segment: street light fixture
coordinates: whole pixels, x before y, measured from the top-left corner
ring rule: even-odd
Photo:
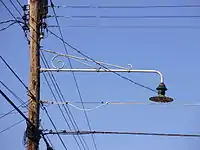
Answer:
[[[150,97],[149,100],[154,102],[167,103],[171,102],[174,100],[172,98],[165,96],[165,92],[167,91],[166,85],[164,83],[160,83],[158,87],[155,89],[158,91],[158,95],[153,97]]]
[[[165,96],[165,92],[167,91],[166,85],[164,83],[164,78],[161,72],[156,70],[143,70],[127,69],[64,69],[54,68],[50,69],[46,68],[42,68],[41,67],[40,72],[100,72],[104,73],[109,72],[119,72],[136,73],[155,73],[159,75],[160,77],[160,83],[158,87],[155,89],[158,91],[158,95],[153,97],[150,97],[149,100],[154,102],[163,103],[168,103],[173,101],[173,99],[169,97]]]

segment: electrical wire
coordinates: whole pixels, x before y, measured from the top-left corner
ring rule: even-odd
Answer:
[[[113,29],[111,28],[118,29],[200,29],[200,26],[192,26],[186,25],[188,26],[184,25],[186,26],[180,25],[158,25],[160,26],[156,25],[150,25],[152,26],[148,25],[64,25],[60,27],[75,28],[92,28],[109,29]],[[58,27],[57,25],[48,25],[49,28],[53,28]]]
[[[47,139],[53,149],[54,150],[55,150],[55,147],[54,147],[52,142],[48,136],[46,136]],[[44,132],[44,128],[41,122],[40,125],[40,126]]]
[[[71,48],[76,52],[90,60],[95,63],[101,67],[105,69],[110,70],[110,69],[101,64],[97,62],[92,58],[82,52],[78,49],[73,46],[64,40],[64,39],[53,32],[51,30],[47,29],[50,33],[63,42],[68,46]],[[144,88],[157,93],[157,91],[153,89],[141,84],[136,82],[131,79],[129,79],[129,78],[122,75],[116,72],[111,72],[113,73],[121,78],[130,82],[131,83]]]
[[[25,116],[27,115],[24,115],[22,111],[17,107],[7,95],[0,89],[0,93],[9,104],[21,115],[29,126],[32,126],[29,128],[31,128],[35,129],[35,125]],[[42,131],[41,133],[39,132],[40,135],[42,135],[42,137],[44,140],[48,148],[49,144],[44,135]]]
[[[11,23],[5,27],[1,29],[0,30],[1,31],[3,31],[7,29],[13,25],[17,23],[23,23],[23,22],[16,20],[18,21],[12,20],[8,20],[6,21],[0,22],[0,24],[4,24],[9,22],[13,22]]]
[[[57,134],[59,133],[64,135],[83,134],[105,134],[120,135],[136,135],[151,136],[161,136],[176,137],[187,137],[200,138],[200,134],[185,134],[169,133],[157,133],[141,132],[127,132],[111,131],[69,131],[63,130],[58,132],[58,133],[51,130],[52,131],[50,131],[44,134]]]
[[[28,101],[25,102],[19,97],[10,89],[9,90],[8,86],[5,85],[5,82],[4,84],[1,80],[0,82],[6,90],[8,90],[19,102],[20,103],[22,104],[17,107],[19,108],[23,107],[21,108],[27,107],[28,103]],[[6,113],[1,116],[0,115],[0,119],[5,117],[9,115],[14,113],[15,109],[14,109],[10,110],[10,111]]]
[[[23,118],[22,120],[21,120],[10,126],[0,131],[0,135],[1,134],[7,131],[21,123],[25,121]]]
[[[6,66],[13,74],[20,82],[25,88],[26,90],[30,92],[28,88],[25,84],[15,72],[6,61],[1,55],[0,58],[4,63]]]
[[[0,116],[1,114],[0,119],[1,119],[11,114],[17,114],[17,112],[13,112],[16,110],[14,109],[10,110],[9,112],[5,113],[1,113]],[[23,107],[23,104],[22,104],[17,107],[19,108]],[[22,112],[25,113],[27,112]]]
[[[55,8],[54,10],[54,5],[52,0],[50,0],[51,5],[54,15],[54,16],[56,20],[56,22],[59,27],[58,27],[61,38],[64,39],[64,37],[61,30],[58,19],[56,15]],[[82,102],[83,102],[83,100],[78,84],[76,77],[74,72],[72,72],[72,74],[77,90],[79,97],[81,101]],[[89,129],[90,131],[91,129],[91,127],[88,116],[87,115],[86,111],[84,111],[84,113]],[[97,146],[95,140],[94,141],[94,137],[92,134],[91,138],[92,136],[93,145],[94,143],[95,150],[97,150]],[[66,46],[64,42],[64,40],[62,41],[66,54],[68,54],[68,51]],[[71,69],[73,68],[72,65],[72,64],[69,58],[68,57],[68,61]],[[84,110],[84,104],[82,103],[82,106]]]
[[[144,5],[132,6],[128,5],[130,6],[123,5],[125,6],[120,5],[116,6],[106,5],[108,6],[104,5],[99,6],[97,5],[98,6],[94,5],[57,5],[53,7],[57,8],[73,8],[78,9],[87,8],[85,9],[92,8],[96,8],[111,9],[131,9],[135,8],[133,9],[138,8],[196,8],[200,7],[200,5],[198,4],[193,4],[189,5]]]
[[[56,16],[57,18],[72,19],[96,19],[94,18],[103,19],[174,19],[181,18],[179,19],[184,18],[191,18],[195,19],[193,18],[199,19],[200,17],[199,15],[172,15],[170,16],[171,15],[162,16],[160,15],[156,16],[158,15],[152,16],[154,15],[150,16],[126,16],[128,15],[124,16],[108,16],[110,15],[104,16],[98,16],[92,15],[94,16],[78,15],[80,16],[76,15],[78,16]],[[48,18],[52,18],[54,16],[49,15]]]
[[[18,76],[7,63],[7,62],[4,61],[6,60],[3,60],[4,62],[14,75],[15,75],[25,88],[25,90],[26,88],[28,92],[32,97],[33,95],[29,90],[28,88]],[[20,24],[17,19],[5,4],[3,1],[4,0],[0,0],[1,2],[10,14],[14,19],[15,19],[16,23],[17,21],[22,28],[23,29],[23,26]],[[23,30],[24,32],[26,38],[29,44],[29,42],[30,42],[28,38],[27,33],[26,34],[25,30]],[[45,137],[43,135],[43,138],[45,142],[47,144],[47,148],[49,145]],[[23,7],[19,1],[17,0],[18,4],[22,7]],[[34,42],[38,42],[36,41],[30,36],[30,38],[32,38]],[[3,58],[0,56],[0,57],[2,60]],[[30,27],[32,28],[31,25]],[[36,32],[35,29],[34,31]]]
[[[71,128],[62,110],[60,106],[59,109],[60,110],[63,117],[70,130],[71,130]],[[43,74],[46,81],[49,87],[51,92],[53,92],[53,91],[51,87],[50,89],[50,85],[48,81],[46,76]],[[80,150],[81,150],[81,148],[75,136],[73,136]],[[55,96],[54,93],[53,94],[53,96]]]
[[[53,85],[53,86],[57,93],[61,101],[63,101],[64,98],[62,93],[53,74],[48,72],[49,77]],[[75,121],[71,112],[67,106],[67,110],[66,107],[63,107],[74,128],[74,129],[78,129],[79,130],[77,125]],[[54,99],[56,100],[56,97],[47,79],[47,78],[43,72],[43,74],[45,79]],[[41,53],[41,58],[44,65],[49,68],[49,66],[45,57],[42,51]],[[71,130],[71,128],[61,108],[62,107],[58,107],[64,119],[70,130]],[[81,140],[79,136],[78,136],[79,139],[85,150],[85,148],[84,144],[86,145],[87,149],[89,149],[86,142],[85,141],[81,135]],[[74,138],[79,148],[80,150],[81,148],[75,137]],[[73,124],[74,122],[75,126]]]
[[[12,5],[18,13],[21,17],[22,16],[21,12],[20,12],[13,2],[12,0],[9,0]]]
[[[0,0],[1,2],[7,10],[9,13],[14,19],[21,27],[23,29],[23,26],[19,23],[17,19],[11,11],[6,5],[3,1],[4,0]],[[29,43],[29,40],[26,32],[23,30],[24,31],[25,37]]]
[[[3,86],[5,88],[19,101],[22,105],[22,107],[27,107],[28,100],[27,102],[25,102],[19,97],[10,89],[9,90],[8,86],[5,85],[5,82],[4,84],[1,80],[0,82]]]
[[[7,20],[5,21],[1,21],[0,24],[3,24],[11,22],[16,22],[16,20]]]
[[[17,23],[15,22],[12,23],[8,25],[8,26],[1,29],[0,28],[0,32],[5,30],[12,26],[13,25]]]
[[[43,109],[47,115],[51,123],[56,131],[57,131],[57,129],[52,119],[51,118],[51,117],[48,112],[46,108],[42,106]],[[60,135],[61,134],[57,134],[59,138],[59,140],[60,140],[62,144],[65,149],[66,150],[67,150],[67,148],[63,140]]]
[[[20,7],[24,7],[23,6],[20,2],[19,0],[16,0],[17,2],[20,6]]]
[[[12,112],[16,110],[13,109],[9,111],[11,115],[12,113],[14,115],[15,114],[19,114],[16,112]],[[0,117],[6,114],[8,113],[0,113]],[[27,113],[29,111],[25,111],[22,113]],[[19,105],[19,107],[20,107],[20,106]]]
[[[5,60],[1,55],[0,58],[4,63],[7,67],[13,74],[20,82],[27,91],[30,97],[34,97],[34,96],[29,89],[25,84],[20,78],[17,74]],[[50,118],[47,119],[51,120],[52,123],[52,119]],[[62,146],[67,147],[65,145]],[[48,115],[47,115],[48,117],[50,116]],[[63,143],[62,140],[61,142]]]
[[[26,102],[25,102],[19,97],[10,89],[9,90],[8,86],[6,86],[1,80],[0,82],[13,96],[17,99],[18,99],[21,104],[22,105],[18,106],[18,108],[22,107],[26,107],[29,111],[28,105],[28,101]],[[12,110],[7,113],[6,113],[1,116],[0,115],[0,119],[10,114],[16,114],[19,112],[12,112],[16,110],[15,109]],[[49,141],[50,141],[50,143],[52,146],[53,147],[52,143],[49,138],[47,137],[49,136],[46,136],[48,140]],[[27,113],[27,111],[23,112],[21,113]],[[41,128],[43,129],[42,126]]]
[[[151,106],[149,105],[154,106],[162,106],[160,105],[169,107],[172,106],[200,106],[200,103],[183,104],[170,104],[170,105],[168,104],[166,105],[162,103],[162,104],[153,103],[147,102],[128,101],[128,102],[117,101],[113,102],[112,101],[108,102],[110,101],[92,102],[84,102],[84,104],[100,104],[93,108],[87,108],[83,109],[73,104],[78,104],[81,102],[75,101],[67,101],[63,102],[47,100],[41,100],[41,103],[46,104],[63,105],[68,105],[77,109],[77,110],[84,111],[92,111],[99,108],[103,106],[110,105],[146,105]]]

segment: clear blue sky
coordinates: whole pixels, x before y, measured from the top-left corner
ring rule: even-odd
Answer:
[[[135,69],[153,69],[160,70],[164,75],[166,84],[168,88],[167,94],[175,99],[174,103],[167,105],[110,105],[88,112],[88,116],[93,130],[147,132],[174,133],[200,133],[199,106],[183,106],[182,104],[195,104],[200,102],[199,92],[200,58],[200,46],[199,41],[200,33],[200,29],[165,29],[157,28],[153,29],[147,28],[136,29],[112,28],[71,28],[63,27],[62,29],[65,40],[94,59],[124,66],[131,63]],[[148,98],[157,94],[132,84],[112,74],[77,73],[76,75],[83,101],[92,101],[96,102],[103,101],[126,101],[148,102]],[[153,136],[106,135],[96,135],[95,138],[98,150],[108,150],[112,149],[119,150],[123,149],[128,150],[134,149],[141,150],[151,149],[158,150],[197,150],[200,145],[198,138],[159,137]],[[1,55],[6,59],[27,85],[29,78],[29,48],[19,25],[17,24],[4,31],[0,32],[0,43]],[[56,10],[57,15],[135,15],[139,16],[156,15],[200,15],[200,8],[168,8],[112,9],[71,9],[61,8]],[[99,26],[104,25],[159,26],[200,26],[200,18],[164,19],[85,19],[59,19],[61,26],[68,25],[95,25]],[[199,4],[198,0],[163,0],[162,2],[158,0],[146,1],[148,0],[138,0],[134,1],[128,0],[121,1],[91,0],[84,1],[76,0],[72,1],[56,0],[54,5],[127,5],[135,6],[146,5],[176,5]],[[0,135],[0,144],[3,150],[20,149],[25,149],[22,142],[26,124],[24,122],[19,125],[1,134]],[[71,73],[54,73],[57,79],[66,100],[80,101]],[[0,62],[1,80],[25,101],[27,100],[26,91],[2,62]],[[159,83],[159,76],[148,74],[123,74],[137,82],[143,84],[155,89]],[[62,43],[49,33],[47,38],[42,41],[42,46],[46,49],[59,52],[64,53],[64,49]],[[59,111],[55,105],[50,105],[48,109],[58,129],[68,129]],[[72,113],[81,130],[89,130],[82,111],[70,107]],[[17,113],[6,117],[0,120],[0,131],[22,119]],[[41,75],[41,99],[50,100],[54,100],[43,77]],[[62,136],[69,150],[74,150],[78,149],[72,136]],[[0,2],[0,21],[13,19]],[[1,101],[0,108],[0,113],[7,112],[13,108],[5,101],[3,97],[0,97]],[[64,149],[56,135],[50,137],[54,145],[56,150],[62,150]],[[54,129],[42,110],[41,117],[45,129]],[[92,143],[91,136],[88,135],[84,137],[88,144],[90,149],[94,150]],[[4,0],[6,4],[12,11],[15,16],[19,16],[9,1]],[[84,66],[72,61],[73,68],[81,68]],[[47,21],[49,25],[56,25],[55,19],[52,18]],[[69,53],[73,55],[80,56],[71,49],[68,48]],[[45,54],[48,60],[49,64],[53,55]],[[46,149],[42,141],[41,141],[41,150]],[[86,108],[95,107],[95,105],[85,105]],[[57,27],[51,30],[58,33]],[[12,100],[19,106],[17,99]],[[13,0],[18,8],[22,11],[17,3]],[[7,91],[9,97],[14,98]],[[48,12],[52,15],[52,9]],[[25,4],[26,0],[20,3]],[[4,26],[0,24],[0,29]],[[69,66],[66,59],[67,68]],[[24,107],[22,110],[27,111]]]

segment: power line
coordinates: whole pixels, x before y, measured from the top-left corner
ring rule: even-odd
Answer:
[[[20,24],[16,18],[5,4],[3,1],[4,0],[1,0],[1,1],[4,6],[15,20],[15,21],[19,23],[19,24],[22,28],[24,32],[26,38],[29,44],[29,38],[28,40],[27,34],[24,29],[22,25]],[[12,69],[5,61],[6,60],[3,60],[4,62],[11,71],[18,79],[27,90],[31,96],[33,96],[33,95],[29,90],[28,88],[23,82]],[[47,150],[48,148],[52,149],[51,148],[48,143],[48,142],[44,136],[43,137],[43,133],[42,136],[47,146]],[[19,1],[17,0],[18,4],[22,7],[23,7]],[[1,57],[0,55],[1,59],[4,59]],[[15,9],[17,9],[16,6]],[[31,25],[30,27],[32,28]]]
[[[23,26],[19,23],[17,19],[11,11],[6,5],[3,1],[4,0],[0,0],[1,2],[7,10],[9,13],[14,19],[21,27],[23,29],[23,28]],[[25,31],[23,30],[24,32],[25,36],[27,40],[28,42],[29,40]]]
[[[198,4],[193,4],[189,5],[144,5],[132,6],[120,5],[116,6],[106,5],[108,6],[104,5],[99,6],[97,5],[58,5],[53,7],[58,8],[70,8],[81,9],[79,8],[83,9],[81,8],[89,9],[87,8],[92,8],[96,9],[94,8],[110,9],[126,9],[141,8],[196,8],[200,7],[200,5]]]
[[[1,114],[0,119],[1,119],[11,114],[17,114],[17,112],[13,112],[16,110],[14,109],[10,110],[9,112],[5,113],[1,113],[0,116]],[[24,105],[22,104],[16,107],[20,108]],[[23,113],[24,113],[24,112],[23,111]]]
[[[33,122],[30,122],[30,121],[21,111],[8,97],[0,88],[0,93],[12,106],[26,121],[27,123],[33,126],[35,126],[31,123]]]
[[[7,89],[5,90],[8,90],[19,102],[20,103],[22,104],[18,106],[18,108],[23,107],[27,107],[28,101],[25,102],[19,97],[10,89],[9,90],[8,86],[6,86],[1,80],[0,82],[3,86],[3,87]],[[14,113],[15,109],[14,109],[10,110],[10,111],[6,113],[1,116],[0,115],[0,119],[6,117],[6,116]]]
[[[13,112],[16,110],[14,109],[10,110],[9,112],[5,113],[0,113],[0,118],[4,115],[9,114],[7,113],[12,114],[19,114],[17,112]],[[27,113],[27,111],[23,111],[23,113]],[[22,105],[18,106],[19,107]]]
[[[53,74],[49,72],[48,73],[49,77],[61,101],[65,100],[64,99],[63,95],[61,91]],[[69,108],[67,106],[67,110],[65,106],[63,106],[64,109],[67,115],[71,122],[73,127],[75,128],[73,129],[77,129],[79,130],[78,126],[77,125]],[[57,100],[55,95],[49,83],[45,74],[43,72],[44,77],[51,92],[55,100]],[[70,130],[71,130],[71,128],[62,110],[60,106],[58,106],[59,109],[64,119]],[[41,58],[44,65],[49,68],[49,66],[45,57],[43,53],[44,52],[41,52],[42,56],[41,54],[42,57]],[[79,136],[78,137],[85,150],[85,147],[83,143],[84,141],[85,144],[87,148],[88,149],[89,149],[86,142],[85,141],[82,137],[81,135],[82,140],[81,140]],[[81,148],[75,136],[74,137],[74,138],[79,148],[80,150]],[[68,113],[69,110],[69,115]],[[70,118],[72,117],[72,119]],[[73,125],[75,124],[75,126]],[[71,117],[70,116],[71,114]],[[74,124],[73,123],[74,121]],[[83,142],[82,141],[83,140]]]
[[[0,28],[0,32],[5,30],[12,26],[13,25],[17,23],[15,22],[12,23],[5,27],[1,29]]]
[[[22,106],[25,107],[28,105],[25,103],[29,103],[27,102],[29,101],[25,102],[19,97],[10,89],[9,90],[8,86],[6,86],[1,80],[0,83],[13,95],[21,104],[22,102]]]
[[[46,137],[48,141],[51,145],[51,146],[53,149],[54,150],[55,150],[55,147],[54,147],[52,142],[48,136],[46,136]],[[43,131],[44,129],[44,128],[41,123],[40,125],[42,129]]]
[[[22,16],[21,12],[20,12],[13,2],[12,0],[9,0],[10,2],[13,6],[20,16]]]
[[[186,26],[182,25],[63,25],[60,27],[73,28],[94,28],[109,29],[113,29],[111,28],[118,29],[200,29],[200,26],[194,26],[184,25]],[[49,28],[59,27],[57,25],[48,25]]]
[[[23,107],[27,107],[25,108],[29,109],[26,103],[29,103],[27,102],[29,101],[25,102],[19,97],[10,89],[1,81],[0,82],[16,99],[18,99],[21,104],[22,105],[18,106],[18,108]],[[19,112],[12,112],[16,110],[14,109],[10,111],[9,112],[4,114],[1,116],[0,115],[0,119],[10,114],[15,114]],[[48,135],[47,137],[48,141],[50,141],[50,144],[53,146],[49,138],[48,139]],[[24,112],[22,113],[26,113],[28,112]]]
[[[16,126],[24,121],[24,119],[21,120],[10,126],[0,131],[0,134],[5,133],[3,132],[7,131]]]
[[[17,23],[20,23],[18,24],[22,23],[24,23],[18,20],[17,21],[13,20],[6,20],[8,21],[4,21],[0,22],[0,24],[6,24],[10,22],[12,22],[10,24],[5,27],[1,29],[0,30],[1,31],[3,31],[7,29],[13,25]]]
[[[111,15],[113,16],[106,15],[108,16],[104,16],[98,15],[100,16],[92,15],[88,15],[90,16],[84,15],[75,15],[77,16],[73,15],[75,16],[56,16],[57,18],[72,19],[97,19],[95,18],[102,19],[175,19],[180,18],[178,19],[187,18],[199,19],[200,17],[199,15],[168,15],[162,16],[164,15],[159,15],[143,16],[130,16],[126,15],[122,16],[121,14],[121,16],[117,16]],[[52,18],[54,16],[49,15],[48,18]]]
[[[56,23],[57,23],[60,35],[63,40],[64,38],[64,37],[61,30],[58,19],[56,15],[55,8],[54,10],[54,5],[52,0],[50,0],[51,6],[54,14],[55,20],[56,18]],[[76,77],[74,72],[72,72],[72,74],[76,87],[79,97],[81,101],[81,102],[83,102],[83,100],[78,84]],[[91,126],[89,120],[89,119],[86,112],[84,110],[84,114],[89,128],[89,130],[91,130]],[[92,139],[95,149],[97,150],[97,146],[95,140],[94,141],[94,137],[92,134]],[[68,54],[68,51],[66,46],[64,42],[65,41],[62,41],[66,54]],[[68,57],[68,61],[71,69],[72,67],[73,69],[72,64],[69,58]],[[84,104],[82,103],[82,107],[84,108]]]
[[[110,70],[110,69],[101,64],[97,62],[92,58],[82,52],[78,49],[73,46],[67,42],[62,38],[50,30],[48,29],[49,32],[57,38],[62,41],[71,48],[78,53],[83,56],[89,59],[93,62],[100,66],[101,67],[105,69]],[[121,78],[130,82],[131,83],[144,88],[157,93],[157,91],[144,85],[143,85],[132,80],[127,77],[124,76],[116,72],[111,72],[113,73]]]
[[[58,133],[51,130],[51,131],[44,133],[45,134],[59,134],[57,133],[65,135],[82,134],[107,134],[122,135],[137,135],[152,136],[162,136],[177,137],[196,137],[200,138],[200,134],[184,134],[168,133],[156,133],[140,132],[127,132],[111,131],[69,131],[63,130],[58,132]]]
[[[11,22],[16,22],[16,20],[7,20],[5,21],[1,21],[0,24],[3,24]]]
[[[24,6],[20,3],[20,1],[19,0],[16,0],[18,4],[22,7]]]
[[[44,106],[43,109],[47,115],[51,123],[56,131],[57,131],[57,129],[52,119],[51,118],[51,117],[48,112],[46,108]],[[60,140],[62,144],[65,149],[66,150],[67,150],[67,148],[65,144],[60,135],[61,134],[57,134],[59,138],[59,140]]]
[[[32,126],[30,128],[30,132],[33,134],[39,134],[40,135],[41,134],[47,146],[49,145],[46,139],[47,138],[45,138],[43,133],[39,133],[41,132],[34,130],[36,129],[34,125],[23,113],[10,99],[0,88],[0,93],[6,100],[9,104],[11,104],[14,109],[24,118],[29,126]]]
[[[6,61],[1,55],[0,58],[8,68],[13,74],[20,82],[25,88],[26,90],[30,92],[28,88],[25,84],[15,72]]]
[[[20,78],[17,74],[16,72],[15,74],[15,72],[5,60],[1,55],[0,57],[1,59],[7,67],[14,75],[20,82],[27,91],[29,95],[30,96],[34,96],[30,91],[26,85],[25,84]],[[48,119],[51,120],[51,118]],[[44,138],[44,140],[45,140],[45,139]],[[66,146],[65,145],[65,147],[66,147]]]
[[[109,103],[109,101],[93,102],[84,102],[84,104],[96,105],[98,105],[92,108],[87,108],[83,109],[76,105],[74,104],[80,104],[80,102],[76,101],[67,101],[63,102],[46,100],[41,100],[41,103],[45,104],[62,105],[68,105],[78,110],[83,111],[92,111],[96,109],[98,109],[104,106],[111,105],[138,105],[155,106],[163,106],[167,107],[180,106],[187,106],[189,107],[200,106],[200,104],[199,103],[183,104],[173,104],[169,105],[152,103],[148,102],[144,102],[130,101],[125,102],[121,101],[112,101],[114,102],[110,101]]]

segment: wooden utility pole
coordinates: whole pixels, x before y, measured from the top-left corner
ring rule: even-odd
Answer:
[[[34,128],[29,126],[29,124],[27,129],[29,130],[27,136],[28,140],[27,145],[27,150],[38,150],[39,148],[40,133],[39,132],[39,125],[40,95],[40,51],[39,53],[40,45],[40,25],[41,16],[40,12],[41,6],[41,1],[43,0],[30,0],[30,17],[29,21],[30,35],[30,79],[29,90],[30,90],[29,97],[29,120],[33,123],[34,127]]]

